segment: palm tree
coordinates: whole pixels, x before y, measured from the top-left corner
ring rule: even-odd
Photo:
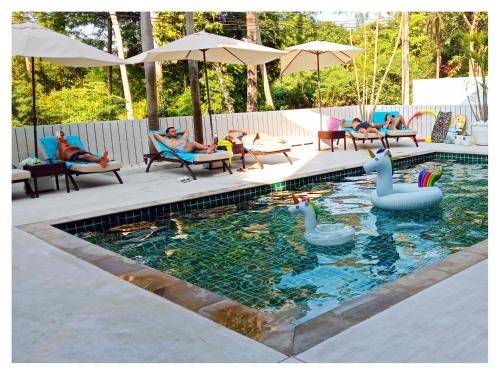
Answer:
[[[409,71],[410,70],[409,63],[409,12],[402,12],[401,18],[402,26],[402,38],[401,42],[402,46],[402,105],[410,105],[409,101],[410,97],[409,92],[410,88]]]
[[[159,130],[158,108],[156,85],[156,81],[155,66],[154,62],[144,63],[147,100],[148,122],[148,126],[150,130]],[[147,51],[154,48],[152,30],[151,18],[149,12],[140,12],[141,43],[143,52]]]
[[[188,60],[189,77],[191,90],[192,100],[193,119],[194,129],[194,136],[196,141],[203,144],[203,131],[202,116],[200,96],[200,89],[199,78],[198,61]],[[195,33],[193,17],[193,12],[185,12],[186,32],[187,34],[191,34]]]
[[[254,112],[258,111],[257,96],[257,66],[253,65],[247,65],[247,112]],[[252,43],[256,43],[256,12],[246,12],[246,18],[247,34],[248,42]]]
[[[261,74],[263,83],[266,105],[273,109],[274,109],[274,106],[270,88],[269,83],[266,65],[262,63],[259,67]],[[259,25],[258,17],[256,14],[256,42],[261,45],[262,45],[260,30]]]
[[[440,78],[440,68],[442,59],[441,55],[442,49],[442,31],[444,24],[444,20],[440,12],[429,12],[427,17],[425,21],[425,26],[427,29],[428,34],[431,39],[434,39],[436,51],[436,78]]]
[[[128,119],[134,119],[132,101],[128,79],[126,65],[120,65],[120,69],[122,81],[125,100],[126,104],[127,116]],[[109,12],[112,24],[113,30],[115,35],[118,53],[118,56],[123,59],[125,58],[124,53],[123,41],[121,33],[115,10]]]

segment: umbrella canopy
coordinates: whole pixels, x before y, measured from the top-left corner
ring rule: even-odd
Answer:
[[[125,61],[115,56],[61,34],[45,28],[33,23],[12,24],[12,56],[18,56],[31,57],[32,102],[32,119],[34,135],[35,156],[38,157],[36,102],[35,87],[35,57],[40,57],[50,62],[62,65],[76,67],[90,67],[107,66],[125,64]]]
[[[134,63],[149,62],[169,60],[193,60],[234,64],[260,65],[280,57],[287,54],[286,52],[257,44],[251,43],[201,31],[184,37],[175,41],[127,59],[127,63]]]
[[[281,58],[281,74],[285,75],[300,71],[317,69],[318,60],[317,58],[319,55],[319,68],[327,67],[338,64],[344,64],[350,61],[354,57],[364,51],[364,49],[346,45],[323,41],[314,41],[290,47],[285,50],[290,53]]]
[[[322,128],[322,111],[320,87],[320,68],[346,63],[356,56],[364,51],[364,49],[346,45],[323,41],[314,41],[290,47],[285,50],[290,53],[281,58],[281,74],[285,75],[300,71],[316,69],[318,82],[318,98],[320,118],[320,131]]]
[[[147,51],[126,60],[127,63],[138,63],[171,60],[194,60],[206,62],[214,62],[234,64],[260,65],[280,57],[287,54],[287,52],[255,44],[201,31],[201,32],[194,33],[160,47]],[[207,71],[205,68],[205,83],[206,87],[211,136],[214,137],[210,94],[208,83],[208,78]]]
[[[67,66],[78,67],[93,67],[125,64],[125,61],[113,55],[51,30],[45,28],[33,23],[12,24],[12,56],[40,57],[49,62]]]

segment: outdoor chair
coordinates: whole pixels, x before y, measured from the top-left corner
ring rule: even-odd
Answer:
[[[71,162],[66,161],[66,166],[73,183],[72,175],[76,176],[90,174],[112,172],[118,180],[120,184],[124,184],[118,172],[122,166],[122,161],[110,160],[106,168],[101,167],[97,162],[85,162],[81,161]],[[41,150],[45,160],[58,161],[57,156],[58,144],[55,136],[48,136],[39,138],[39,143],[42,145]],[[66,135],[65,138],[71,146],[76,146],[87,152],[87,150],[78,135]],[[93,154],[99,157],[101,155]]]
[[[369,139],[372,144],[374,139],[380,139],[381,142],[384,148],[386,148],[384,140],[384,138],[379,138],[376,134],[372,133],[368,133],[366,139],[364,134],[353,129],[348,127],[346,128],[339,126],[339,130],[344,131],[351,137],[352,141],[356,151],[358,151],[356,140],[364,142]],[[346,124],[352,122],[352,120],[346,120]]]
[[[283,154],[289,163],[293,165],[293,162],[286,152],[291,152],[291,146],[284,140],[268,135],[269,134],[259,132],[258,134],[248,134],[242,137],[242,142],[246,151],[252,156],[257,163],[260,169],[265,168],[258,156],[277,154]]]
[[[385,134],[385,142],[388,148],[390,149],[389,138],[396,138],[396,141],[399,142],[399,138],[408,137],[412,139],[417,147],[419,147],[416,137],[417,133],[416,129],[405,128],[401,129],[394,130],[384,129],[378,129]],[[386,114],[390,114],[394,117],[397,117],[400,113],[396,111],[397,112],[374,112],[372,119],[372,124],[381,124],[385,123],[385,118]]]
[[[29,171],[16,168],[15,168],[13,164],[12,173],[12,183],[24,183],[27,194],[29,194],[31,198],[35,198],[34,193],[29,182],[30,177],[31,179],[31,174]]]
[[[209,154],[203,153],[190,153],[178,152],[168,147],[164,144],[158,141],[154,136],[155,133],[164,133],[164,131],[151,131],[149,134],[149,138],[154,146],[156,151],[155,153],[147,154],[143,155],[145,164],[147,164],[146,173],[148,173],[153,162],[158,161],[176,162],[181,164],[181,166],[186,168],[194,181],[197,179],[194,173],[190,167],[192,165],[207,164],[211,164],[215,162],[221,162],[224,173],[226,170],[232,175],[232,171],[229,165],[228,160],[233,156],[233,152],[217,150],[214,152]]]

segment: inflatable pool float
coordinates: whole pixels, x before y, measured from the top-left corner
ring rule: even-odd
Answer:
[[[306,241],[314,245],[321,246],[334,246],[346,243],[352,240],[354,236],[354,229],[351,227],[343,224],[327,223],[318,224],[317,219],[317,215],[318,207],[308,198],[303,198],[301,202],[294,194],[293,198],[295,205],[289,207],[288,209],[291,214],[303,213],[305,217],[305,230],[304,237]]]
[[[433,185],[442,176],[442,166],[435,171],[425,170],[420,171],[417,184],[393,184],[392,177],[393,170],[392,165],[392,156],[389,150],[379,149],[375,155],[370,149],[369,151],[371,158],[364,165],[364,169],[366,173],[377,172],[376,190],[371,194],[371,202],[376,207],[387,210],[417,210],[430,208],[439,204],[443,197],[441,190]]]

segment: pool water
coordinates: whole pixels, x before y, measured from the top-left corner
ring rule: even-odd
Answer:
[[[395,171],[394,182],[415,183],[419,169],[444,166],[444,174],[436,185],[442,189],[444,198],[439,207],[422,211],[397,213],[378,210],[371,205],[369,197],[375,186],[375,175],[346,178],[341,181],[307,185],[293,193],[313,198],[320,210],[319,222],[337,222],[352,226],[356,233],[353,241],[337,247],[320,247],[309,244],[303,239],[304,225],[303,215],[289,215],[287,208],[293,204],[290,191],[275,192],[252,201],[210,209],[176,214],[153,221],[116,227],[106,232],[81,232],[79,236],[134,260],[259,310],[272,313],[279,320],[298,324],[420,268],[442,259],[450,254],[487,238],[488,220],[488,166],[483,164],[461,164],[449,161],[424,163],[411,168]]]

